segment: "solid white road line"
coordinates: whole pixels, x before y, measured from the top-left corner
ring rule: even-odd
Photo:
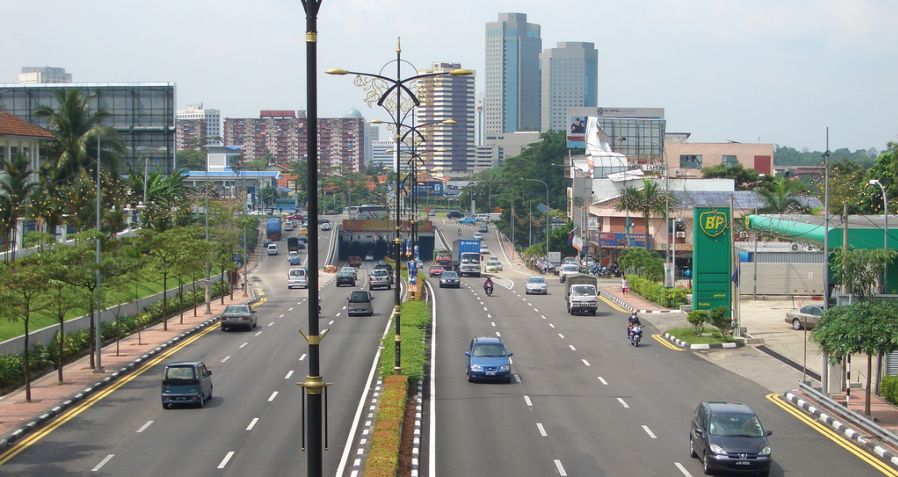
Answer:
[[[525,395],[524,394],[524,399],[526,404],[528,407],[532,407],[532,402],[529,396]]]
[[[645,425],[642,425],[643,430],[648,434],[651,439],[657,439],[656,435]]]
[[[268,399],[269,402],[273,401],[279,393],[278,391],[274,391],[270,396]]]
[[[581,359],[581,360],[584,364],[584,365],[588,367],[591,366],[589,362],[585,359]]]
[[[569,345],[569,347],[572,351],[576,351],[576,349],[573,345]]]
[[[114,454],[109,454],[96,465],[92,470],[92,472],[96,472],[98,471],[107,463],[114,457]]]
[[[248,342],[245,342],[238,347],[241,349],[248,345]]]
[[[683,465],[682,465],[678,462],[674,463],[678,470],[686,477],[692,477],[691,473],[688,472]]]
[[[629,408],[629,406],[622,398],[618,397],[617,400],[625,409],[628,408]]]
[[[247,431],[251,431],[259,420],[259,418],[253,418],[249,424],[246,428]]]
[[[555,459],[554,461],[556,468],[558,471],[560,476],[562,477],[566,477],[568,475],[567,474],[560,460],[559,459]]]
[[[298,360],[301,361],[302,361],[306,358],[307,354],[303,353],[305,354],[302,354]]]
[[[229,451],[222,460],[219,464],[217,468],[219,469],[223,469],[227,465],[229,461],[235,453],[235,451]]]
[[[151,425],[152,425],[154,421],[152,420],[148,420],[145,424],[140,427],[136,432],[138,433],[142,433],[145,430]]]
[[[547,433],[546,433],[545,429],[542,424],[538,422],[537,425],[539,432],[542,437],[547,437]]]
[[[220,361],[222,363],[224,363],[229,360],[231,356],[229,355],[227,356]]]
[[[290,370],[285,376],[284,379],[290,379],[290,377],[294,374],[294,370]]]
[[[602,377],[597,377],[597,378],[602,384],[607,386],[608,384],[606,380]]]
[[[263,331],[258,331],[254,336],[258,337],[262,332]]]

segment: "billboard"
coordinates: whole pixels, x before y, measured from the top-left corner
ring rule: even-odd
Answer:
[[[585,148],[585,141],[586,125],[588,120],[588,116],[570,116],[567,134],[567,148]]]
[[[602,232],[603,233],[593,234],[593,237],[598,236],[597,242],[600,247],[613,248],[646,248],[645,235],[643,234],[612,233]]]
[[[693,256],[693,310],[708,310],[719,307],[725,307],[729,316],[731,310],[732,290],[732,255],[730,219],[731,211],[729,207],[700,207],[694,209],[694,222],[696,229],[694,233]]]

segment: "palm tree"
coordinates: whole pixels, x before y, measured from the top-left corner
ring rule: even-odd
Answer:
[[[648,251],[650,242],[649,225],[649,220],[653,214],[661,215],[666,217],[668,202],[673,200],[669,193],[661,189],[657,182],[644,178],[643,181],[643,187],[639,189],[635,187],[625,187],[622,196],[616,207],[617,211],[630,210],[641,212],[645,225],[645,247]]]
[[[799,183],[790,180],[783,177],[777,177],[773,180],[770,188],[759,188],[755,190],[765,201],[765,207],[759,210],[761,213],[772,213],[776,214],[789,213],[806,213],[809,208],[800,202],[798,195],[801,187]]]
[[[31,180],[31,171],[29,165],[29,161],[23,153],[17,153],[10,159],[4,160],[4,168],[7,173],[0,178],[0,197],[2,197],[2,214],[0,228],[2,228],[7,250],[12,250],[11,260],[15,260],[15,251],[13,247],[17,239],[17,227],[18,219],[25,213],[31,192],[36,187],[36,183]]]
[[[157,171],[149,172],[146,178],[146,203],[141,214],[144,227],[160,231],[165,230],[175,225],[178,221],[177,216],[182,209],[190,205],[187,199],[189,190],[184,182],[185,175],[183,169],[167,175]],[[130,194],[127,201],[132,207],[143,201],[144,180],[142,175],[130,174],[128,184]]]

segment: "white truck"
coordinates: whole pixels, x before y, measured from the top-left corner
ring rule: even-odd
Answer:
[[[597,288],[597,281],[594,276],[583,274],[575,274],[567,277],[565,283],[567,310],[569,314],[586,313],[595,316],[597,312],[598,298],[599,292]]]

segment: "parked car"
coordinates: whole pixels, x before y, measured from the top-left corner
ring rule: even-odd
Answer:
[[[276,243],[269,243],[267,246],[267,253],[269,256],[278,255],[278,247]]]
[[[288,277],[287,284],[289,290],[295,287],[302,288],[308,288],[308,277],[307,272],[305,268],[292,268],[288,270],[287,277]]]
[[[374,269],[369,275],[369,289],[382,288],[391,289],[392,281],[389,272],[385,269]]]
[[[202,361],[190,361],[188,362],[178,362],[166,364],[164,369],[161,390],[161,399],[162,407],[166,409],[172,406],[186,404],[204,407],[205,403],[213,398],[213,387],[211,377],[212,373]]]
[[[767,437],[771,435],[771,431],[765,431],[753,410],[743,403],[707,401],[699,403],[693,414],[689,438],[690,455],[698,458],[702,461],[705,475],[717,470],[754,472],[766,476],[769,472],[771,461],[771,450]]]
[[[819,304],[814,304],[806,305],[798,309],[794,309],[787,312],[785,318],[785,322],[791,324],[792,328],[796,330],[800,330],[807,326],[807,329],[812,329],[818,324],[823,312],[823,303]]]
[[[503,270],[503,266],[500,260],[496,256],[492,256],[486,261],[485,270],[488,273],[501,271]]]
[[[540,276],[530,276],[527,280],[525,287],[525,294],[547,294],[547,283],[544,277]]]
[[[443,272],[440,276],[440,281],[439,288],[460,288],[460,280],[457,272],[448,270]]]
[[[221,330],[226,331],[234,327],[239,327],[251,330],[257,326],[257,318],[256,313],[248,304],[239,304],[235,305],[228,305],[220,316]]]
[[[291,265],[300,265],[301,261],[299,253],[295,251],[292,251],[288,252],[288,263]]]
[[[462,213],[456,210],[450,210],[447,214],[447,218],[452,219],[460,219],[464,216],[463,215]]]
[[[372,301],[375,297],[368,290],[355,290],[350,293],[348,300],[347,314],[350,316],[359,315],[373,315],[373,310]]]
[[[458,223],[461,224],[474,224],[475,222],[475,218],[471,216],[466,216],[462,218],[461,218]]]
[[[354,273],[350,271],[343,269],[337,273],[336,278],[336,287],[345,286],[356,286],[356,277]]]
[[[579,273],[579,267],[576,262],[572,263],[563,263],[559,272],[560,282],[563,283],[565,282],[567,276],[573,275]]]
[[[429,270],[429,277],[438,277],[442,275],[445,271],[445,268],[441,265],[432,265]]]
[[[475,337],[470,343],[468,349],[465,353],[467,360],[466,374],[469,382],[473,382],[477,380],[501,380],[507,383],[511,382],[512,378],[510,358],[513,354],[509,352],[500,337]]]

